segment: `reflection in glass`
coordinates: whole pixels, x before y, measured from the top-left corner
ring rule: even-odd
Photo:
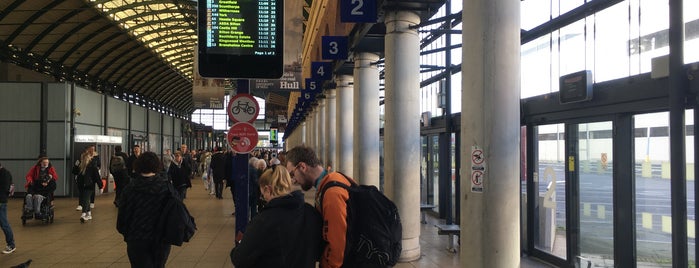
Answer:
[[[613,126],[612,122],[578,124],[578,155],[580,163],[579,177],[580,209],[579,213],[580,225],[580,253],[584,265],[590,264],[594,267],[614,267],[613,198],[613,134],[612,136]]]
[[[563,123],[554,125],[543,125],[537,127],[538,133],[538,167],[534,179],[538,181],[538,197],[536,203],[536,207],[538,218],[536,218],[538,235],[535,239],[535,246],[539,249],[561,258],[566,259],[566,211],[565,179],[564,170],[565,165],[564,158],[565,147],[564,136],[565,132]]]

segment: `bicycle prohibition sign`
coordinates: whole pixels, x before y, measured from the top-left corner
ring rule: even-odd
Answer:
[[[259,111],[259,105],[253,95],[247,94],[237,94],[231,98],[228,104],[227,111],[230,119],[234,122],[245,122],[252,123],[257,118]]]

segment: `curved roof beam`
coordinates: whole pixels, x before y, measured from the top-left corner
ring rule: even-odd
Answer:
[[[120,71],[125,69],[124,67],[130,63],[137,58],[142,56],[145,53],[151,52],[139,45],[138,48],[140,48],[139,52],[131,56],[130,58],[123,62],[112,71],[105,79],[105,80],[109,80],[116,74]],[[119,77],[116,81],[117,81],[121,80],[121,77]]]
[[[127,61],[117,68],[117,70],[123,70],[125,69],[128,70],[124,72],[117,78],[113,81],[120,81],[123,79],[125,75],[132,72],[134,68],[133,67],[138,65],[139,63],[132,63],[134,64],[130,63],[137,58],[139,58],[146,57],[140,63],[141,64],[146,63],[150,63],[153,61],[154,57],[147,57],[150,55],[142,55],[146,52],[151,52],[149,51],[144,49],[145,51],[144,53],[140,53],[132,57]],[[125,68],[127,65],[132,67],[130,68]],[[144,61],[148,61],[149,62],[144,62]],[[150,53],[145,53],[148,54]]]
[[[124,86],[128,87],[132,87],[134,85],[130,86],[131,82],[132,81],[137,81],[139,80],[135,78],[140,78],[146,74],[145,70],[150,68],[151,72],[153,68],[160,68],[163,66],[157,63],[160,61],[158,60],[153,63],[148,64],[150,63],[143,62],[132,67],[135,67],[130,69],[133,74],[128,77],[123,83]],[[141,67],[139,68],[135,68],[139,66]]]
[[[133,41],[132,39],[126,38],[121,42],[108,49],[105,49],[102,54],[97,56],[97,60],[95,60],[87,67],[86,71],[89,73],[98,63],[103,61],[104,60],[108,58],[106,57],[115,52],[122,50],[121,48],[125,45]],[[101,72],[105,68],[101,68],[99,74],[98,72],[95,76],[99,77],[100,74],[101,76]],[[126,50],[125,50],[121,53],[127,53],[130,51]],[[115,57],[112,61],[116,60],[119,58]],[[104,65],[107,67],[110,65]]]
[[[13,42],[15,38],[21,34],[25,29],[33,24],[35,20],[36,20],[47,12],[51,10],[58,5],[63,3],[66,0],[55,0],[57,1],[52,1],[47,5],[39,9],[26,20],[24,22],[21,26],[17,27],[15,31],[6,38],[5,42],[9,44]]]
[[[139,74],[140,77],[134,81],[134,85],[139,85],[139,90],[142,94],[147,95],[146,92],[147,86],[153,83],[156,77],[162,76],[166,73],[172,73],[174,72],[167,72],[168,69],[169,71],[169,67],[162,65],[159,66],[153,66],[147,71],[142,72],[142,74]]]
[[[105,38],[101,41],[93,46],[93,47],[82,53],[82,55],[73,65],[73,67],[77,69],[82,62],[91,55],[99,49],[104,50],[110,50],[112,49],[103,48],[103,46],[107,44],[113,40],[113,39],[123,35],[122,33],[118,32],[115,33]],[[85,69],[84,72],[89,73],[89,69]],[[100,61],[99,57],[98,59],[94,61]]]
[[[2,10],[0,10],[0,21],[1,21],[15,9],[20,5],[26,1],[27,0],[16,0],[15,2],[9,5],[6,9]]]
[[[107,24],[102,27],[91,33],[80,40],[70,49],[65,53],[63,55],[58,61],[60,64],[64,64],[65,66],[65,61],[75,52],[86,43],[93,38],[101,34],[105,31],[111,27],[115,27],[111,24]]]
[[[96,76],[101,76],[108,68],[113,66],[118,60],[125,59],[124,56],[125,56],[130,53],[135,52],[137,48],[141,47],[141,43],[136,43],[136,44],[130,47],[125,49],[118,55],[117,55],[101,69],[96,73]],[[141,53],[145,52],[145,50],[144,49]],[[111,77],[111,73],[109,77],[107,78]]]
[[[54,45],[46,51],[45,55],[46,57],[50,56],[53,52],[54,51],[69,38],[74,34],[78,32],[83,28],[98,20],[103,17],[101,15],[97,14],[80,24],[75,27],[54,43]]]
[[[66,14],[55,22],[42,31],[39,35],[30,42],[26,49],[28,51],[32,51],[35,46],[57,27],[66,23],[70,19],[74,17],[84,11],[89,7],[85,5],[80,8],[74,10]]]

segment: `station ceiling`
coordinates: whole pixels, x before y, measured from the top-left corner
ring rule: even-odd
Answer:
[[[7,62],[54,77],[58,81],[70,81],[96,91],[187,118],[194,111],[192,94],[193,62],[194,48],[197,42],[197,1],[189,0],[0,0],[0,61]],[[311,27],[317,32],[324,24],[338,24],[335,11],[326,13],[323,18],[309,22],[309,16],[314,16],[311,8],[314,0],[303,0],[304,34],[304,43],[314,43],[306,39],[311,35],[313,40],[321,37],[304,33]],[[378,0],[381,5],[392,5],[414,9],[431,9],[430,13],[443,4],[443,0]],[[326,6],[337,8],[336,0],[315,0],[324,10]],[[286,98],[270,100],[277,106],[283,106]],[[304,63],[314,59],[305,56],[312,53],[304,47]],[[344,28],[337,35],[348,34],[352,25]],[[292,99],[295,94],[284,94]]]

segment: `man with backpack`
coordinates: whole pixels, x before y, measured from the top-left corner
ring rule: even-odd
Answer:
[[[323,238],[327,243],[320,261],[320,267],[324,268],[347,267],[391,267],[396,263],[401,251],[402,227],[396,206],[373,186],[358,185],[354,180],[338,172],[328,172],[310,147],[300,146],[289,150],[286,155],[286,167],[294,183],[299,184],[305,192],[316,186],[315,205],[322,215],[323,221]]]
[[[118,207],[118,201],[121,195],[122,189],[130,182],[130,178],[127,170],[126,161],[128,157],[122,150],[122,146],[118,145],[114,148],[115,153],[112,156],[110,160],[110,172],[114,178],[116,188],[115,193],[114,205]]]

